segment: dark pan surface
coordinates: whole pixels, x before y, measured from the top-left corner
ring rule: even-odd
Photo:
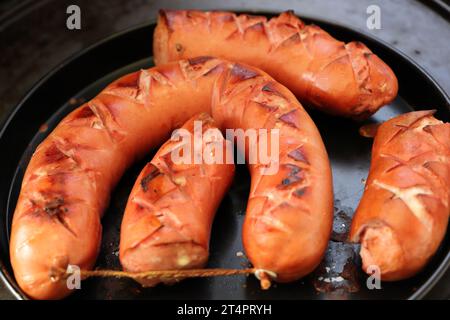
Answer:
[[[394,299],[421,298],[439,279],[450,263],[450,232],[446,237],[437,254],[423,272],[412,279],[395,283],[382,283],[381,290],[367,290],[366,277],[360,270],[357,245],[345,243],[346,234],[354,211],[361,197],[370,162],[371,140],[358,135],[359,124],[349,120],[334,118],[310,112],[320,130],[332,162],[335,194],[335,220],[332,238],[324,261],[314,273],[300,281],[289,284],[276,285],[268,291],[261,291],[257,281],[252,277],[241,276],[186,280],[176,285],[144,289],[130,280],[108,279],[90,279],[82,282],[82,289],[73,294],[70,299],[285,299]],[[9,229],[23,174],[33,151],[55,126],[62,117],[85,101],[90,99],[115,78],[138,69],[152,66],[151,51],[151,41],[154,25],[148,24],[119,34],[107,39],[67,61],[38,83],[17,108],[0,132],[0,166],[0,231],[1,259],[0,264],[2,275],[10,289],[18,298],[25,298],[14,282],[8,256]],[[448,121],[450,117],[450,100],[434,81],[419,67],[406,57],[376,40],[331,23],[313,21],[338,38],[344,40],[359,40],[365,43],[394,69],[400,81],[400,93],[398,98],[375,115],[368,122],[383,121],[396,115],[416,109],[432,108],[437,109],[437,118]],[[236,252],[243,252],[241,241],[241,229],[249,188],[249,176],[245,166],[238,166],[234,183],[217,213],[212,232],[209,267],[242,268],[248,265],[246,258],[237,256]],[[127,198],[136,177],[145,163],[151,159],[153,151],[145,159],[128,170],[113,193],[110,205],[103,220],[103,236],[101,252],[97,262],[97,268],[119,269],[118,252],[120,224]],[[347,279],[331,284],[324,279],[340,277]]]

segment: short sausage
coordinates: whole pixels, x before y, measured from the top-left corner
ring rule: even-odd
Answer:
[[[372,151],[372,162],[364,193],[352,223],[350,239],[361,244],[361,254],[364,270],[370,274],[378,269],[382,280],[391,281],[404,279],[413,276],[423,268],[436,251],[445,234],[449,216],[450,186],[450,124],[440,121],[433,117],[433,111],[419,111],[403,114],[388,121],[378,127]]]
[[[208,115],[203,113],[193,117],[183,125],[185,137],[179,136],[166,142],[141,172],[130,194],[122,223],[120,242],[120,261],[125,270],[131,272],[139,272],[151,270],[164,270],[202,268],[206,263],[209,253],[209,239],[214,215],[225,193],[231,184],[234,172],[234,163],[226,163],[226,154],[231,151],[229,145],[215,126],[213,119]],[[217,152],[218,158],[208,162],[202,154]],[[141,281],[144,285],[149,286],[156,284],[158,279]],[[185,159],[179,158],[181,153],[187,157]]]

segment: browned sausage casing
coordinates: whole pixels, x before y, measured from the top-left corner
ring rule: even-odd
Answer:
[[[62,298],[70,292],[64,280],[51,278],[52,270],[73,264],[87,270],[94,265],[100,243],[101,233],[100,218],[107,205],[110,192],[127,167],[146,152],[167,139],[169,133],[197,113],[206,112],[212,114],[219,128],[278,128],[280,132],[279,174],[272,176],[262,176],[256,165],[250,166],[252,185],[243,237],[247,254],[255,267],[275,272],[279,281],[293,280],[311,271],[320,261],[328,242],[332,220],[332,192],[331,171],[326,151],[317,128],[300,104],[289,90],[258,69],[213,58],[199,58],[180,61],[133,73],[117,80],[104,89],[99,95],[64,118],[36,150],[27,168],[13,219],[10,247],[11,261],[18,284],[32,298]]]
[[[365,118],[376,112],[379,108],[393,100],[397,94],[398,88],[397,80],[392,70],[363,44],[359,42],[345,43],[337,40],[316,25],[306,25],[291,12],[286,12],[268,20],[265,16],[239,15],[229,12],[176,11],[162,10],[154,33],[153,44],[155,63],[159,64],[183,58],[188,58],[204,55],[210,55],[248,64],[262,69],[291,90],[303,102],[331,114],[360,119]]]
[[[122,224],[120,240],[120,261],[125,270],[132,272],[155,270],[190,269],[203,267],[206,263],[209,253],[209,238],[214,215],[225,193],[231,184],[234,172],[234,165],[225,163],[226,152],[231,152],[221,133],[214,125],[213,119],[207,113],[193,116],[182,128],[191,135],[184,140],[175,139],[167,141],[159,150],[151,161],[141,172],[131,192],[126,208]],[[195,164],[194,157],[203,158],[203,152],[214,152],[221,146],[222,161],[218,163],[208,163],[204,161]],[[174,154],[179,154],[190,150],[190,157],[183,163],[174,158]],[[141,281],[144,285],[149,286],[159,283],[158,279]],[[195,125],[201,125],[201,131],[195,132]],[[198,147],[194,148],[196,136]],[[203,137],[197,137],[201,133]],[[216,139],[212,140],[212,134]]]
[[[418,111],[401,115],[382,124],[377,130],[372,152],[372,162],[364,193],[353,220],[350,238],[354,241],[361,242],[361,255],[365,272],[372,273],[370,266],[377,266],[381,272],[381,279],[390,281],[404,279],[412,276],[421,270],[436,251],[445,234],[448,222],[450,194],[450,124],[441,122],[433,117],[433,111]]]

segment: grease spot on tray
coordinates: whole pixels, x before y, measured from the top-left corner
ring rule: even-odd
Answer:
[[[315,289],[319,292],[341,294],[356,292],[360,290],[358,267],[359,269],[358,256],[359,246],[354,244],[330,241],[323,261],[316,270],[313,275],[313,284]]]
[[[342,242],[346,242],[348,238],[348,234],[350,229],[353,212],[351,208],[339,205],[339,200],[337,200],[334,210],[333,228],[331,238],[332,241]]]
[[[324,258],[319,266],[312,275],[312,282],[315,289],[320,293],[325,293],[330,294],[334,298],[345,298],[347,293],[357,292],[360,288],[360,274],[359,270],[360,266],[359,249],[359,244],[355,244],[347,242],[353,214],[353,209],[341,205],[339,200],[335,200],[334,215],[332,235]]]

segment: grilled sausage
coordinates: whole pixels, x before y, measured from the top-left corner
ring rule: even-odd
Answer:
[[[381,107],[394,99],[398,90],[397,80],[392,70],[363,44],[359,42],[344,43],[335,39],[319,27],[312,25],[306,25],[291,12],[286,12],[269,20],[265,16],[239,15],[229,12],[175,11],[161,10],[153,40],[154,57],[156,65],[183,58],[189,58],[202,55],[210,55],[248,64],[262,69],[291,90],[304,103],[331,114],[359,119],[367,118]]]
[[[441,122],[433,117],[433,111],[418,111],[401,115],[382,124],[377,130],[372,152],[372,162],[364,193],[353,220],[350,235],[351,240],[361,243],[361,255],[365,272],[371,273],[370,266],[379,267],[381,280],[389,281],[400,280],[413,276],[422,269],[436,251],[445,234],[448,222],[450,194],[450,124]]]
[[[32,157],[25,173],[13,220],[10,247],[11,261],[18,284],[32,298],[62,298],[70,292],[63,280],[49,277],[55,268],[65,268],[69,263],[87,270],[94,265],[100,244],[101,232],[100,218],[107,205],[110,192],[128,166],[167,138],[169,133],[195,114],[202,112],[211,113],[221,129],[229,128],[256,129],[279,129],[279,172],[272,176],[260,174],[265,167],[257,164],[249,166],[252,177],[251,192],[243,234],[245,249],[255,267],[275,272],[279,281],[291,281],[309,272],[319,263],[327,244],[331,229],[332,217],[332,186],[330,165],[320,134],[311,119],[290,91],[258,69],[214,58],[202,57],[197,59],[184,60],[133,73],[119,79],[108,86],[95,98],[66,116],[40,145]]]
[[[120,261],[126,271],[137,272],[156,270],[190,269],[204,267],[208,258],[210,232],[214,215],[224,195],[231,183],[234,172],[234,165],[226,162],[227,152],[232,152],[221,133],[214,125],[213,119],[207,113],[193,116],[183,127],[185,134],[190,133],[183,140],[171,139],[162,146],[149,164],[143,169],[132,190],[126,207],[121,229],[120,244]],[[218,158],[212,163],[204,160],[203,153],[215,153]],[[151,286],[159,282],[158,279],[141,281],[144,285]],[[188,157],[184,160],[176,158],[181,153]],[[198,124],[200,129],[195,131]],[[195,143],[200,144],[194,148]],[[195,159],[202,160],[197,163]]]

